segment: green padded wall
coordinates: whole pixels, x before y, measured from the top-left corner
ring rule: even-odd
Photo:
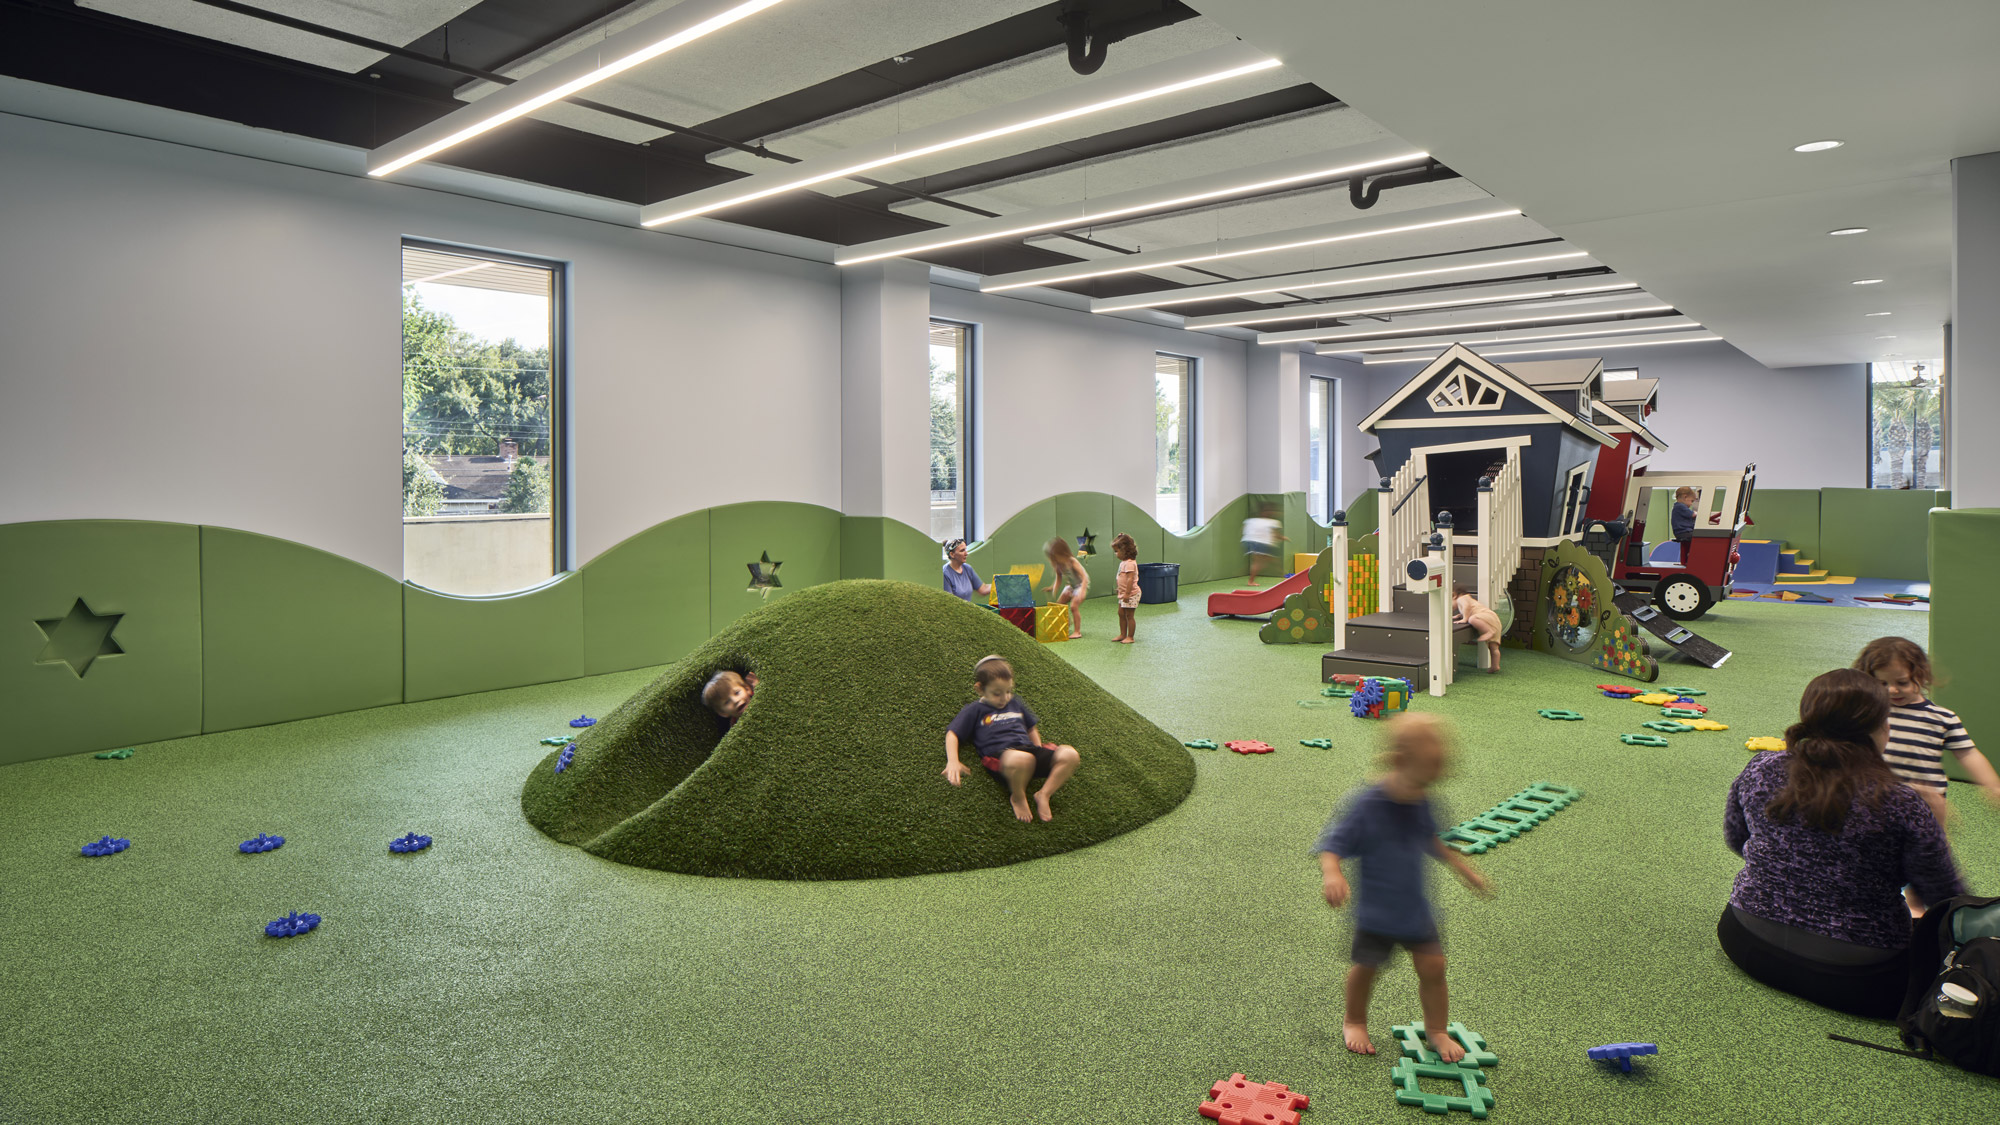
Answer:
[[[194,525],[131,521],[77,520],[0,525],[0,673],[0,713],[7,715],[6,739],[0,742],[0,764],[199,734],[202,722],[200,533]],[[47,621],[53,638],[37,623]]]
[[[841,513],[824,507],[790,502],[750,502],[709,509],[710,575],[709,631],[711,635],[750,611],[791,591],[839,579],[841,558]],[[750,591],[751,573],[747,566],[766,555],[780,566],[776,574],[781,585],[767,594]]]
[[[1928,516],[1928,547],[1931,594],[1928,651],[1937,680],[1932,694],[1939,703],[1959,713],[1973,739],[1990,761],[2000,761],[2000,695],[1992,687],[2000,682],[2000,617],[1992,597],[1993,560],[2000,555],[2000,509],[1969,509],[1933,513]],[[1964,778],[1954,755],[1944,755],[1949,776]]]
[[[674,518],[635,534],[594,558],[581,569],[585,672],[593,674],[664,664],[683,656],[710,636],[709,510],[704,509]]]
[[[1377,538],[1373,533],[1378,529],[1377,502],[1378,492],[1373,489],[1365,489],[1353,498],[1346,507],[1349,530],[1350,555],[1376,553]]]
[[[200,527],[200,558],[203,730],[216,732],[399,703],[403,699],[403,600],[400,583],[372,568],[292,541],[232,529]]]
[[[1816,566],[1838,575],[1924,581],[1929,575],[1925,549],[1931,508],[1949,506],[1949,494],[1926,490],[1827,488],[1821,490],[1820,525],[1820,554],[1815,556]]]
[[[1095,492],[1071,492],[1055,497],[1058,533],[1066,537],[1074,548],[1078,536],[1087,529],[1094,537],[1095,554],[1083,560],[1090,580],[1089,598],[1113,597],[1117,563],[1110,551],[1114,520],[1113,498],[1107,494]]]
[[[915,528],[888,517],[841,516],[840,525],[840,577],[845,579],[884,578],[929,585],[941,582],[943,559],[942,545]]]
[[[1007,572],[1012,565],[1046,565],[1043,550],[1045,543],[1057,533],[1057,506],[1054,497],[1034,503],[1015,513],[968,551],[968,563],[988,582],[995,574]],[[1036,597],[1037,603],[1046,603],[1047,595],[1038,588]]]
[[[404,590],[405,699],[411,702],[580,677],[585,674],[584,581],[572,571],[528,592],[490,597],[462,597],[442,594],[405,583]]]
[[[1168,561],[1165,556],[1165,541],[1167,534],[1150,513],[1123,498],[1113,498],[1113,532],[1131,535],[1134,541],[1139,563],[1154,563]]]
[[[1814,489],[1769,489],[1760,487],[1755,490],[1751,503],[1751,517],[1755,523],[1743,531],[1746,538],[1775,540],[1791,544],[1805,557],[1817,561],[1821,546],[1821,491]]]

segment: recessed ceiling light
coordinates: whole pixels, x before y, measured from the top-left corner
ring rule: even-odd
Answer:
[[[1880,340],[1894,339],[1898,336],[1892,335],[1880,335],[1874,338]]]
[[[1868,317],[1880,317],[1893,315],[1892,312],[1886,311],[1882,311],[1880,312],[1871,312],[1873,313],[1863,314]]]
[[[1836,236],[1842,236],[1859,234],[1868,232],[1869,228],[1865,227],[1849,227],[1832,230],[1828,232],[1829,235]]]
[[[1863,279],[1852,281],[1851,284],[1859,286],[1877,284],[1881,283],[1883,279]]]
[[[1840,147],[1845,143],[1840,140],[1829,139],[1809,142],[1793,147],[1795,152],[1806,153],[1824,151]]]

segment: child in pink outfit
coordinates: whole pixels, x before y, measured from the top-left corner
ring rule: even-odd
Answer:
[[[1119,611],[1120,632],[1114,643],[1133,643],[1136,624],[1136,609],[1140,596],[1135,541],[1128,534],[1120,533],[1113,539],[1112,552],[1119,560],[1115,589]]]
[[[1471,626],[1475,632],[1477,642],[1487,645],[1490,654],[1489,673],[1498,673],[1500,669],[1500,648],[1501,620],[1496,612],[1476,599],[1465,586],[1454,584],[1454,624],[1462,623]]]

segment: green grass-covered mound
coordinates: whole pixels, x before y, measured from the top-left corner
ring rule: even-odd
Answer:
[[[1176,806],[1192,789],[1195,765],[1180,743],[997,614],[934,589],[905,582],[841,581],[803,590],[742,617],[580,735],[572,764],[558,775],[553,753],[535,769],[522,790],[522,809],[531,823],[555,838],[616,862],[691,874],[782,879],[839,879],[902,876],[1008,864],[1077,849],[1140,826]],[[986,773],[969,747],[960,748],[971,775],[956,789],[942,778],[944,728],[974,695],[972,666],[994,652],[1013,663],[1020,694],[1039,715],[1044,740],[1077,746],[1082,766],[1054,799],[1054,822],[1020,823],[1011,815],[1001,783]],[[705,680],[724,668],[755,672],[759,689],[742,719],[725,735],[698,697]]]

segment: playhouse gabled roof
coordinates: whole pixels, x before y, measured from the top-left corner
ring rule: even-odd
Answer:
[[[1526,383],[1539,389],[1551,391],[1575,391],[1595,398],[1604,397],[1599,385],[1602,369],[1602,358],[1576,358],[1570,359],[1525,362],[1508,365],[1506,369]]]
[[[1639,378],[1606,382],[1603,387],[1602,398],[1630,417],[1643,415],[1647,406],[1657,409],[1657,392],[1659,379],[1655,378]]]
[[[1635,417],[1637,410],[1628,413],[1604,401],[1595,401],[1592,406],[1600,417],[1597,421],[1597,425],[1610,432],[1632,432],[1639,442],[1654,450],[1662,450],[1668,446]]]
[[[1361,432],[1373,434],[1378,423],[1419,389],[1460,363],[1471,368],[1480,376],[1502,386],[1533,406],[1548,418],[1562,423],[1605,446],[1615,446],[1618,440],[1586,419],[1548,399],[1527,381],[1460,344],[1453,344],[1410,379],[1356,426]],[[1454,425],[1452,419],[1439,417],[1439,426]]]

